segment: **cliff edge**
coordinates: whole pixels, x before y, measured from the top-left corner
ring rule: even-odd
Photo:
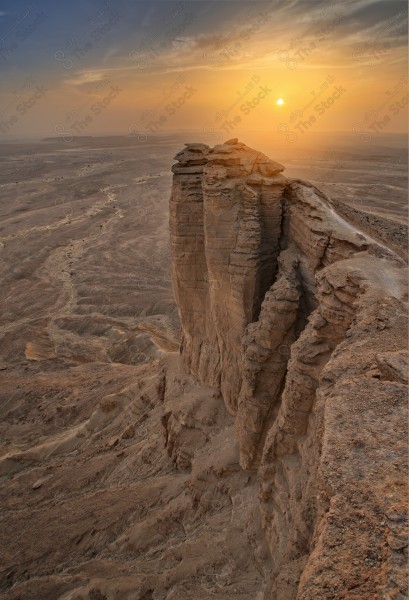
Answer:
[[[271,553],[270,583],[263,597],[281,600],[406,598],[406,437],[407,357],[405,333],[407,327],[406,264],[376,232],[361,231],[339,215],[330,199],[308,182],[285,178],[283,166],[234,139],[211,148],[204,144],[188,144],[175,158],[170,217],[173,286],[181,323],[181,358],[186,373],[199,383],[218,391],[234,421],[242,471],[257,474],[262,530]],[[165,402],[164,424],[169,452],[182,470],[192,466],[187,446],[180,441],[186,426]]]

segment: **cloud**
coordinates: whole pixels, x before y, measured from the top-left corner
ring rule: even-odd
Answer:
[[[104,79],[104,70],[86,70],[77,72],[73,77],[64,81],[65,84],[76,87],[80,87],[94,84]]]

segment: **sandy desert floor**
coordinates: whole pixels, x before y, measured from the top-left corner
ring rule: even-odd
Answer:
[[[196,474],[178,472],[164,449],[162,426],[163,369],[176,361],[179,339],[178,318],[169,275],[168,205],[173,157],[183,145],[181,138],[164,136],[156,141],[140,143],[134,138],[92,138],[66,143],[62,140],[0,146],[0,320],[0,489],[1,515],[0,597],[10,599],[166,599],[197,598],[253,598],[266,578],[268,563],[265,548],[258,543],[257,506],[252,500],[251,476],[239,470],[236,455],[230,456],[225,446],[234,438],[232,419],[215,396],[205,415],[214,426],[205,439],[219,455],[222,479],[213,477],[204,452]],[[407,173],[404,148],[384,146],[369,156],[343,148],[326,156],[322,150],[291,156],[269,155],[287,166],[286,174],[311,180],[334,198],[397,223],[406,223]],[[194,382],[174,367],[173,398],[186,403],[198,394]],[[195,492],[201,485],[213,491],[207,506],[194,504]]]

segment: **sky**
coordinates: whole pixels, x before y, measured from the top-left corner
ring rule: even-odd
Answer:
[[[313,133],[349,132],[361,140],[388,132],[407,132],[407,2],[398,0],[275,0],[267,2],[232,0],[141,1],[137,0],[73,0],[66,2],[51,0],[3,0],[0,5],[0,135],[3,140],[34,137],[119,134],[136,136],[143,141],[154,135],[195,130],[215,142],[242,135],[246,131],[260,131],[290,142],[300,140]]]

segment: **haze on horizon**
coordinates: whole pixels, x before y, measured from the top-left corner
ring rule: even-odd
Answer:
[[[263,132],[283,141],[301,140],[309,133],[347,132],[363,141],[370,136],[407,132],[407,3],[400,0],[350,0],[342,1],[274,0],[270,2],[189,0],[179,1],[91,0],[57,4],[49,0],[18,1],[5,0],[0,11],[0,57],[2,88],[0,94],[0,136],[5,141],[21,138],[59,136],[111,134],[137,135],[142,142],[152,135],[192,129],[214,141],[242,136],[246,132]]]

